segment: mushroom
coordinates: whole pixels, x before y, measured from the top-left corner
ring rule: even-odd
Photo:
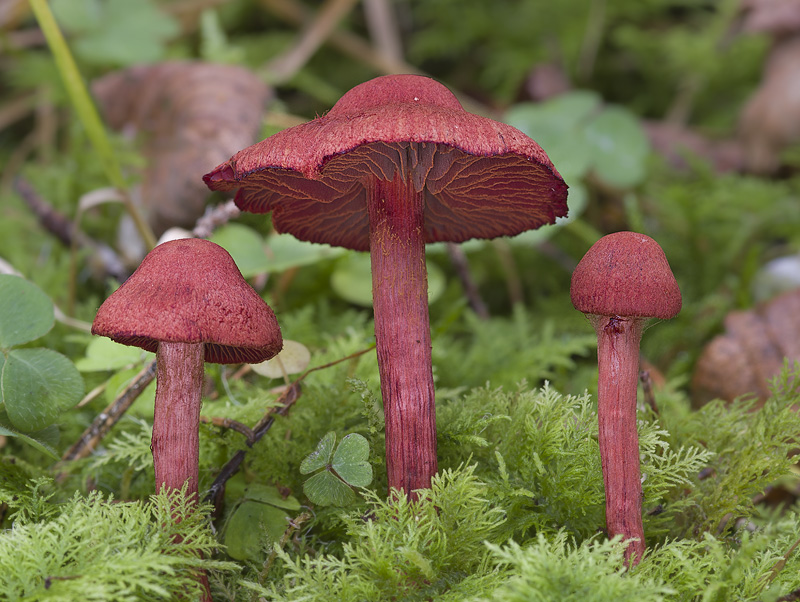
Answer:
[[[211,190],[238,190],[234,201],[241,210],[259,213],[271,212],[274,228],[303,240],[371,252],[375,329],[386,429],[386,456],[389,487],[414,498],[414,491],[428,487],[437,470],[435,412],[424,244],[439,241],[462,242],[469,239],[513,235],[551,223],[566,213],[567,186],[539,145],[513,127],[466,112],[448,89],[432,79],[414,75],[383,76],[359,85],[346,93],[326,115],[284,131],[241,151],[203,177]]]
[[[187,494],[196,500],[198,492],[199,463],[199,420],[204,363],[255,363],[274,357],[282,347],[280,328],[271,309],[243,278],[232,258],[222,247],[204,239],[180,239],[160,244],[149,253],[128,280],[101,305],[92,324],[92,334],[106,336],[121,344],[137,346],[157,354],[157,384],[152,444],[157,489],[180,489],[187,483]]]
[[[576,309],[586,314],[596,331],[598,340],[598,396],[599,444],[605,489],[607,530],[610,537],[620,534],[629,541],[625,553],[626,560],[630,565],[638,563],[646,549],[642,518],[642,494],[636,414],[636,407],[640,340],[646,322],[652,317],[668,319],[677,315],[681,307],[681,293],[663,251],[655,241],[647,236],[632,232],[619,232],[603,237],[592,246],[574,270],[571,282],[571,300]]]

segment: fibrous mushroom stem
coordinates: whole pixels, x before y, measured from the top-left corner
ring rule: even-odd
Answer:
[[[642,488],[637,427],[636,409],[640,342],[645,320],[638,318],[627,318],[592,315],[590,319],[597,333],[598,341],[598,367],[599,371],[598,390],[599,444],[605,489],[607,530],[609,536],[622,535],[625,540],[637,539],[628,544],[624,555],[628,564],[637,564],[645,550],[645,544],[642,517]]]
[[[180,489],[188,480],[187,495],[196,500],[198,494],[199,422],[201,403],[201,392],[204,370],[204,343],[178,343],[161,341],[157,347],[157,384],[154,421],[151,448],[153,454],[157,492],[163,489]]]
[[[399,175],[392,181],[376,180],[368,190],[368,198],[376,344],[385,414],[386,454],[389,489],[402,489],[412,499],[414,490],[430,488],[431,479],[437,470],[434,390],[431,363],[431,344],[428,308],[422,194]]]

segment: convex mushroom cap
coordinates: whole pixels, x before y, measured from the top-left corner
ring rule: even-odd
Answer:
[[[392,181],[398,175],[424,194],[424,235],[425,243],[511,236],[548,224],[567,213],[567,186],[543,150],[536,142],[512,126],[466,112],[448,88],[429,78],[413,75],[383,76],[358,85],[343,96],[326,115],[278,133],[241,151],[203,177],[211,190],[239,190],[234,200],[241,210],[257,213],[271,213],[277,231],[290,233],[302,240],[330,244],[357,250],[369,250],[369,223],[366,208],[370,179]]]
[[[283,347],[280,328],[271,309],[243,278],[231,256],[219,245],[203,239],[182,239],[164,243],[154,248],[127,281],[100,306],[92,326],[92,334],[106,336],[122,344],[136,346],[155,353],[160,341],[180,343],[204,343],[205,361],[215,363],[257,363],[273,357]]]
[[[571,286],[571,300],[576,309],[583,313],[608,316],[672,318],[680,312],[682,302],[680,290],[663,251],[656,241],[645,235],[633,232],[619,232],[603,237],[586,253],[573,272]]]

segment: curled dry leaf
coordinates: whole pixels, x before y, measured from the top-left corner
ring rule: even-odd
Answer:
[[[696,405],[701,405],[714,398],[721,398],[729,401],[741,395],[753,394],[763,400],[769,396],[768,381],[780,373],[785,357],[791,362],[800,361],[800,288],[783,294],[770,301],[751,310],[731,312],[724,321],[726,332],[716,337],[707,345],[698,361],[692,383],[693,398]]]
[[[247,146],[258,138],[263,109],[270,93],[268,87],[250,71],[236,66],[196,62],[171,61],[153,65],[138,66],[112,73],[94,82],[92,89],[108,124],[113,128],[140,136],[146,162],[139,195],[151,226],[159,235],[172,226],[190,227],[203,213],[208,191],[202,181],[203,174],[241,148]]]
[[[800,31],[800,0],[743,0],[741,4],[742,15],[741,30],[748,32],[764,32],[776,35],[795,33]]]
[[[763,33],[773,36],[774,43],[765,63],[762,81],[743,109],[739,121],[739,135],[745,146],[745,161],[747,170],[757,173],[771,174],[779,167],[780,152],[788,146],[800,140],[800,0],[743,0],[741,6],[741,30],[750,33]]]

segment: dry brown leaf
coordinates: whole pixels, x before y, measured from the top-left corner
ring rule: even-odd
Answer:
[[[197,62],[172,61],[153,65],[137,66],[107,75],[95,82],[92,88],[107,122],[112,128],[135,134],[142,139],[142,151],[147,161],[142,180],[139,197],[152,227],[159,235],[171,226],[191,226],[203,213],[208,191],[202,180],[203,174],[242,148],[249,146],[257,139],[264,107],[270,94],[268,87],[250,71],[237,66]]]
[[[731,312],[724,321],[726,332],[716,337],[707,345],[697,363],[692,381],[693,399],[696,405],[701,405],[714,398],[724,399],[730,401],[741,395],[754,394],[763,401],[769,396],[769,380],[779,374],[786,357],[791,362],[800,361],[800,288],[783,294],[770,301],[751,310]]]
[[[800,0],[744,0],[741,6],[743,13],[742,30],[749,32],[766,32],[774,34],[785,34],[800,31]]]

